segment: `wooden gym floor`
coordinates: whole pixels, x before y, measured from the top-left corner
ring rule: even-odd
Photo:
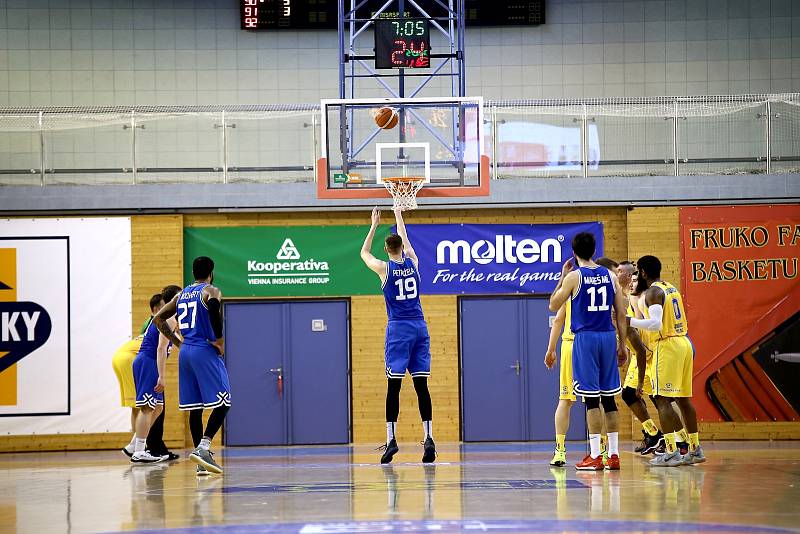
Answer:
[[[377,465],[379,453],[366,446],[222,449],[217,456],[226,469],[224,476],[195,477],[195,465],[183,459],[169,465],[131,466],[119,451],[0,454],[0,533],[67,533],[172,530],[176,533],[223,532],[227,533],[286,532],[310,533],[395,531],[614,532],[800,532],[800,463],[800,442],[706,442],[707,464],[675,468],[651,468],[626,444],[621,472],[579,473],[572,468],[550,468],[551,444],[538,443],[508,444],[442,444],[436,465],[420,464],[421,444],[403,444],[391,467]],[[584,444],[568,443],[568,460],[575,462],[582,456]]]

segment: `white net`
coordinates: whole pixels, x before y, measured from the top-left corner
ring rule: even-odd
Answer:
[[[393,209],[412,210],[417,208],[417,194],[424,184],[424,178],[420,177],[404,177],[400,178],[384,178],[384,185],[391,195],[393,199]]]
[[[556,115],[586,117],[608,116],[629,117],[694,117],[715,116],[736,113],[746,109],[762,107],[768,102],[785,102],[800,106],[800,94],[796,93],[712,96],[670,97],[576,99],[558,99],[500,100],[487,102],[486,107],[493,108],[497,115],[510,114]]]
[[[791,173],[800,169],[800,93],[752,95],[542,100],[502,100],[485,102],[482,121],[474,120],[472,111],[461,120],[451,109],[432,109],[407,117],[404,133],[430,144],[433,179],[440,185],[451,178],[454,163],[464,162],[463,185],[476,183],[479,155],[490,156],[494,178],[599,176],[647,176]],[[213,182],[309,182],[316,179],[318,158],[339,145],[342,121],[353,117],[339,112],[329,113],[327,145],[322,130],[318,103],[226,106],[134,106],[13,108],[0,106],[0,185]],[[331,168],[363,175],[372,187],[379,186],[365,174],[375,166],[369,159],[374,120],[367,115],[363,134],[352,150],[361,150],[347,166],[328,157]],[[419,175],[419,157],[387,162],[387,174]],[[466,142],[454,144],[458,125],[464,129]],[[442,139],[464,150],[463,154],[447,150]],[[483,140],[483,151],[479,154],[477,139]],[[482,133],[475,126],[486,122]]]

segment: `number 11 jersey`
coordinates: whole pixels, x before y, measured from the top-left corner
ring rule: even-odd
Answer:
[[[210,321],[208,310],[202,299],[203,290],[207,283],[197,283],[188,286],[181,292],[177,304],[177,312],[178,324],[185,345],[193,345],[208,346],[208,342],[216,340]]]
[[[425,320],[419,296],[420,278],[417,267],[410,258],[404,257],[402,262],[397,262],[390,259],[387,263],[387,273],[386,280],[382,287],[389,321],[398,320]]]
[[[576,333],[583,331],[613,331],[612,314],[611,310],[614,302],[615,290],[612,278],[608,269],[602,266],[588,267],[582,267],[578,269],[579,279],[576,293],[572,296],[571,317],[572,332]]]

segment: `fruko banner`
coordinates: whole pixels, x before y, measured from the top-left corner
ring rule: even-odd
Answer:
[[[185,282],[192,282],[191,264],[194,258],[202,255],[211,257],[215,263],[215,283],[226,297],[293,296],[334,296],[368,294],[379,294],[381,290],[378,278],[365,266],[360,257],[360,250],[370,226],[297,226],[293,227],[232,227],[186,228],[184,236]],[[379,258],[385,258],[384,241],[389,232],[389,225],[381,225],[375,235],[372,252]]]
[[[433,224],[407,225],[409,238],[419,258],[423,294],[551,293],[558,282],[563,264],[572,254],[571,241],[577,233],[586,231],[594,234],[597,241],[596,257],[603,254],[603,225],[598,222],[563,224],[517,224],[507,225],[485,224]]]
[[[737,421],[758,420],[794,420],[800,407],[798,363],[781,361],[775,355],[798,352],[789,332],[797,328],[797,314],[800,310],[800,204],[782,205],[692,207],[680,209],[682,272],[682,286],[690,336],[696,350],[693,373],[694,401],[700,420],[717,420],[723,417],[721,406],[729,418]],[[795,405],[790,409],[786,401]]]

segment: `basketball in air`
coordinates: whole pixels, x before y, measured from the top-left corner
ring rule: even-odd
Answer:
[[[389,107],[381,107],[375,115],[375,121],[378,127],[382,129],[391,129],[398,125],[399,116],[397,109]]]

